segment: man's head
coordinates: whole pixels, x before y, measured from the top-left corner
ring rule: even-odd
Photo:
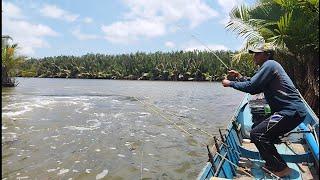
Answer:
[[[266,43],[257,47],[249,49],[249,53],[254,54],[254,60],[255,64],[260,65],[262,65],[265,61],[269,59],[273,59],[273,54],[274,50],[271,44]]]

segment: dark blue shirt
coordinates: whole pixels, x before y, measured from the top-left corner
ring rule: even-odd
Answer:
[[[306,115],[306,108],[300,97],[299,93],[295,87],[293,83],[285,71],[279,63],[273,60],[266,60],[262,65],[254,76],[251,78],[242,82],[231,81],[233,82],[229,85],[235,89],[252,94],[257,94],[263,92],[266,100],[269,105],[271,109],[272,113],[276,112],[282,115],[293,116],[297,113],[302,117]]]

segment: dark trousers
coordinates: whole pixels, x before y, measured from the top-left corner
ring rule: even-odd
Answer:
[[[275,113],[275,114],[266,119],[259,124],[254,127],[250,133],[251,140],[256,146],[262,158],[262,159],[266,161],[266,165],[270,170],[278,172],[282,170],[287,167],[286,163],[279,154],[274,146],[275,142],[279,140],[279,136],[283,135],[289,132],[299,125],[303,120],[305,118],[302,118],[298,115],[292,116],[294,117],[283,116]]]

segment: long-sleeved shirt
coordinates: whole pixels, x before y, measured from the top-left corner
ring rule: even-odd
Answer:
[[[306,108],[300,97],[299,93],[295,87],[293,83],[283,68],[279,63],[273,60],[266,60],[259,69],[255,75],[251,78],[242,82],[231,81],[230,86],[238,90],[252,94],[257,94],[263,92],[266,100],[269,105],[271,109],[272,113],[276,112],[282,115],[293,116],[297,113],[302,117],[306,115]]]

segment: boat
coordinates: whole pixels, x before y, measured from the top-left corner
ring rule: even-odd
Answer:
[[[282,136],[276,144],[276,148],[287,164],[292,170],[290,175],[281,178],[274,174],[263,166],[264,162],[261,158],[255,146],[250,140],[250,136],[251,127],[257,116],[268,116],[268,106],[264,99],[263,94],[255,95],[246,94],[234,114],[229,124],[226,129],[219,129],[219,135],[213,137],[214,145],[211,147],[207,146],[209,160],[197,177],[198,180],[223,179],[319,179],[319,120],[307,103],[303,100],[307,108],[307,115],[302,123],[292,131]]]

